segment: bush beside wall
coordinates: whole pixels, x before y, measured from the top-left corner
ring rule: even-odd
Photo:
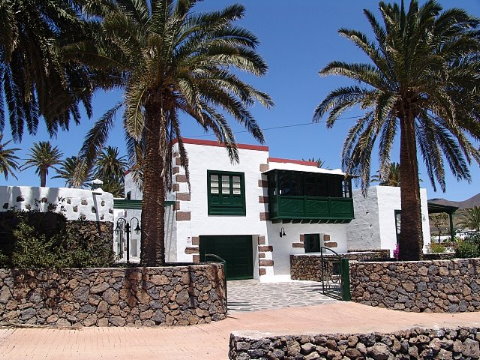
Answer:
[[[223,265],[217,264],[196,265],[152,268],[125,268],[34,270],[0,269],[0,325],[17,325],[22,324],[64,326],[78,325],[83,326],[143,326],[166,325],[188,325],[204,323],[224,319],[227,311],[225,294]]]
[[[29,211],[29,212],[8,211],[0,213],[0,267],[31,268],[95,267],[107,267],[113,264],[113,251],[112,247],[113,231],[113,223],[81,220],[69,221],[61,214],[50,212]]]

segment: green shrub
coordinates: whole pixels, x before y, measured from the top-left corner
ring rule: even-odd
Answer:
[[[446,251],[446,247],[442,244],[438,243],[431,243],[430,247],[431,253],[436,253],[436,254],[440,253],[444,253]]]
[[[0,267],[31,268],[95,267],[104,267],[111,266],[113,262],[113,250],[111,244],[110,234],[106,232],[101,233],[100,228],[106,225],[100,225],[96,233],[91,231],[91,226],[86,226],[88,222],[80,221],[67,221],[63,215],[54,213],[26,212],[13,211],[0,214],[0,232],[5,235],[0,240]]]
[[[0,268],[3,267],[8,267],[9,262],[9,258],[0,250]]]
[[[471,258],[480,256],[480,250],[479,245],[478,245],[473,242],[466,240],[462,241],[459,241],[456,250],[456,256],[460,258]]]
[[[59,258],[54,245],[54,239],[47,240],[45,235],[38,235],[33,227],[21,222],[13,233],[17,240],[11,257],[12,266],[18,268],[38,268],[61,267],[59,263]]]
[[[475,244],[480,247],[480,234],[479,232],[475,232],[473,233],[468,235],[465,239],[465,240]]]

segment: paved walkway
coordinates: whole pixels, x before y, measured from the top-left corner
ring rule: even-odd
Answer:
[[[307,306],[335,302],[335,300],[322,294],[321,283],[310,281],[296,281],[269,283],[261,283],[256,280],[240,280],[238,281],[228,281],[227,285],[228,295],[228,308],[231,313],[250,311],[256,311],[289,307]]]
[[[480,313],[443,314],[411,313],[375,308],[353,303],[337,302],[306,307],[296,307],[262,311],[233,313],[225,320],[209,324],[185,327],[127,328],[84,328],[80,330],[0,328],[0,359],[17,360],[23,359],[34,360],[44,359],[53,360],[86,360],[111,359],[124,360],[171,359],[212,359],[216,360],[227,359],[229,336],[232,331],[250,332],[255,331],[267,332],[271,334],[342,333],[388,332],[417,327],[432,328],[465,326],[480,327]]]

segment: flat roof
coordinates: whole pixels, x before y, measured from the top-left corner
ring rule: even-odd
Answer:
[[[265,174],[272,171],[277,170],[295,171],[300,172],[316,173],[323,174],[337,175],[341,176],[345,176],[345,174],[342,170],[338,169],[334,169],[334,170],[319,168],[315,166],[308,166],[292,163],[283,163],[269,162],[269,170],[263,172]]]
[[[222,147],[226,147],[225,143],[219,142],[220,141],[208,140],[198,139],[186,138],[182,138],[183,142],[183,143],[188,144],[208,146]],[[269,151],[269,147],[267,146],[256,145],[244,144],[238,144],[237,142],[236,147],[239,149],[253,150],[260,151]],[[176,144],[178,141],[178,139],[174,139],[172,143],[172,144]]]
[[[452,214],[457,210],[460,208],[454,206],[437,204],[437,203],[428,202],[428,213],[432,214],[439,213],[443,213]]]

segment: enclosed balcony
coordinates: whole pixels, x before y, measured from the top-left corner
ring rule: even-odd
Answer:
[[[269,199],[269,217],[272,222],[315,223],[349,223],[354,217],[353,201],[351,197],[351,179],[339,174],[308,172],[276,169],[267,172]]]

